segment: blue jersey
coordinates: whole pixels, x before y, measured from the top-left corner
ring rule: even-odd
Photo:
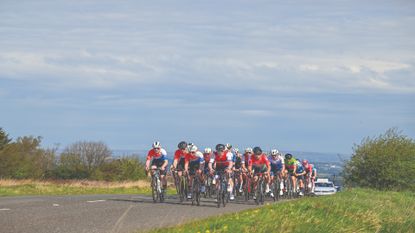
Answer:
[[[296,164],[297,168],[296,173],[303,173],[305,170],[303,166],[300,161],[297,160]]]
[[[268,159],[270,163],[271,169],[273,171],[281,171],[284,165],[284,160],[281,156],[277,156],[275,159],[271,156],[269,156]]]

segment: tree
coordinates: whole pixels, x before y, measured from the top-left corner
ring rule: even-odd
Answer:
[[[352,186],[369,187],[384,190],[415,190],[415,141],[404,135],[395,128],[386,131],[386,133],[374,138],[364,138],[360,145],[354,145],[353,149],[354,151],[352,158],[345,166],[343,173],[346,184]]]
[[[55,158],[54,153],[46,151],[40,147],[41,141],[41,137],[26,136],[20,137],[15,141],[17,142],[9,143],[4,146],[3,150],[0,151],[0,177],[15,178],[44,178],[47,171],[53,167]]]
[[[0,150],[2,150],[3,149],[5,145],[9,144],[12,140],[6,132],[0,127]]]
[[[66,173],[70,173],[72,174],[67,174],[68,178],[85,178],[84,175],[88,177],[96,171],[99,167],[103,165],[106,159],[110,158],[112,153],[108,146],[101,142],[93,142],[81,141],[70,145],[65,149],[61,155],[60,160],[60,166]]]

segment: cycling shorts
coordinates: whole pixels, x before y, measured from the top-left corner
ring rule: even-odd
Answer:
[[[157,166],[155,167],[160,168],[164,163],[167,159],[163,158],[159,158],[161,159],[153,159],[151,163],[151,166]],[[163,171],[160,170],[160,174],[163,175],[167,174],[166,173],[166,169]]]

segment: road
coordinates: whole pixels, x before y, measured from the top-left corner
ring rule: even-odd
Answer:
[[[193,206],[188,202],[182,204],[173,196],[167,197],[165,203],[153,203],[151,197],[147,196],[131,195],[83,195],[79,196],[45,196],[23,197],[0,197],[0,233],[50,232],[57,233],[83,232],[116,233],[133,232],[139,230],[146,230],[157,227],[161,227],[174,225],[182,223],[195,219],[257,207],[254,203],[250,203],[246,204],[242,202],[231,203],[224,208],[217,208],[215,202],[209,199],[202,199],[201,206]]]

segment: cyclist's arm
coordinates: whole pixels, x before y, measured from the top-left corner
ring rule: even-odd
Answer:
[[[152,157],[150,153],[150,151],[147,156],[145,166],[147,171],[148,170],[149,170],[151,158]]]
[[[168,160],[166,159],[165,158],[163,165],[161,167],[162,170],[165,170],[168,164]]]

